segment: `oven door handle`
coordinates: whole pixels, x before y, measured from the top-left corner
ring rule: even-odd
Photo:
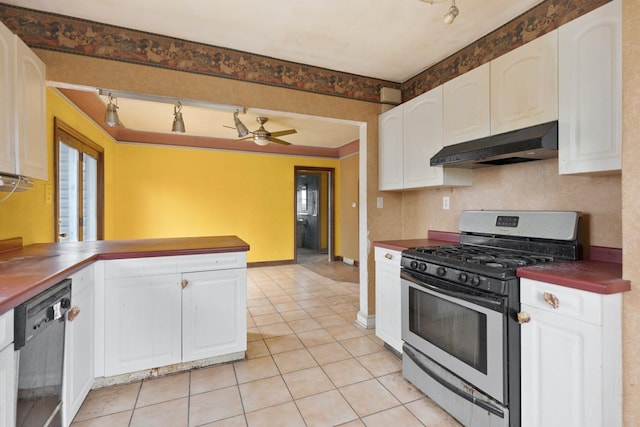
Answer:
[[[410,274],[401,273],[401,278],[406,280],[418,287],[426,288],[436,293],[478,304],[494,311],[502,312],[503,307],[503,303],[502,299],[494,299],[471,294],[458,292],[444,288],[439,286],[424,282],[414,278]]]

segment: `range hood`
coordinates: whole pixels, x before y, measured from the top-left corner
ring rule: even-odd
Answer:
[[[0,192],[21,192],[33,189],[33,184],[28,178],[20,176],[9,175],[0,173]]]
[[[436,166],[443,165],[447,167],[468,168],[468,169],[532,161],[557,157],[558,141],[558,121],[550,122],[522,129],[444,147],[430,159],[430,166]]]

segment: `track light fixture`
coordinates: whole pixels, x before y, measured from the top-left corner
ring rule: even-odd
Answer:
[[[459,14],[459,9],[457,8],[455,4],[455,0],[452,0],[452,4],[448,11],[444,16],[444,22],[447,24],[452,24],[456,18]]]
[[[117,98],[116,100],[116,104],[113,103],[113,99],[111,93],[109,93],[108,98],[108,102],[106,110],[104,119],[104,123],[108,126],[112,127],[119,126],[120,124],[117,112]]]
[[[182,105],[179,101],[178,103],[174,105],[174,118],[172,126],[172,132],[177,132],[184,133],[185,131],[185,126],[182,115],[181,111],[182,107]]]
[[[241,122],[238,116],[239,112],[237,109],[234,113],[234,119],[235,127],[238,133],[238,137],[244,137],[248,135],[249,131],[247,127]]]

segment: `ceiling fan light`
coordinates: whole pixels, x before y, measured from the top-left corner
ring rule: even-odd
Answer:
[[[118,106],[113,103],[113,97],[109,93],[107,107],[105,113],[104,122],[107,126],[112,127],[119,126],[120,124],[118,115],[117,110]]]
[[[448,12],[444,16],[444,22],[447,24],[452,24],[456,18],[459,14],[459,10],[456,6],[455,4],[455,0],[454,0]]]
[[[238,116],[239,112],[236,110],[234,113],[234,121],[236,129],[238,133],[238,137],[244,137],[248,135],[249,131],[247,127],[241,122]]]
[[[182,105],[179,101],[174,107],[174,118],[172,126],[172,132],[176,132],[183,133],[186,131],[185,126],[181,111],[182,107]]]
[[[268,139],[262,136],[258,135],[254,135],[254,140],[253,138],[254,143],[261,146],[265,146],[268,145],[269,141]]]

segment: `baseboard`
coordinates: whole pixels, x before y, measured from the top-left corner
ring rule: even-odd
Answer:
[[[360,325],[368,329],[370,328],[374,328],[375,326],[375,315],[373,315],[363,314],[362,312],[358,312],[356,320]]]

